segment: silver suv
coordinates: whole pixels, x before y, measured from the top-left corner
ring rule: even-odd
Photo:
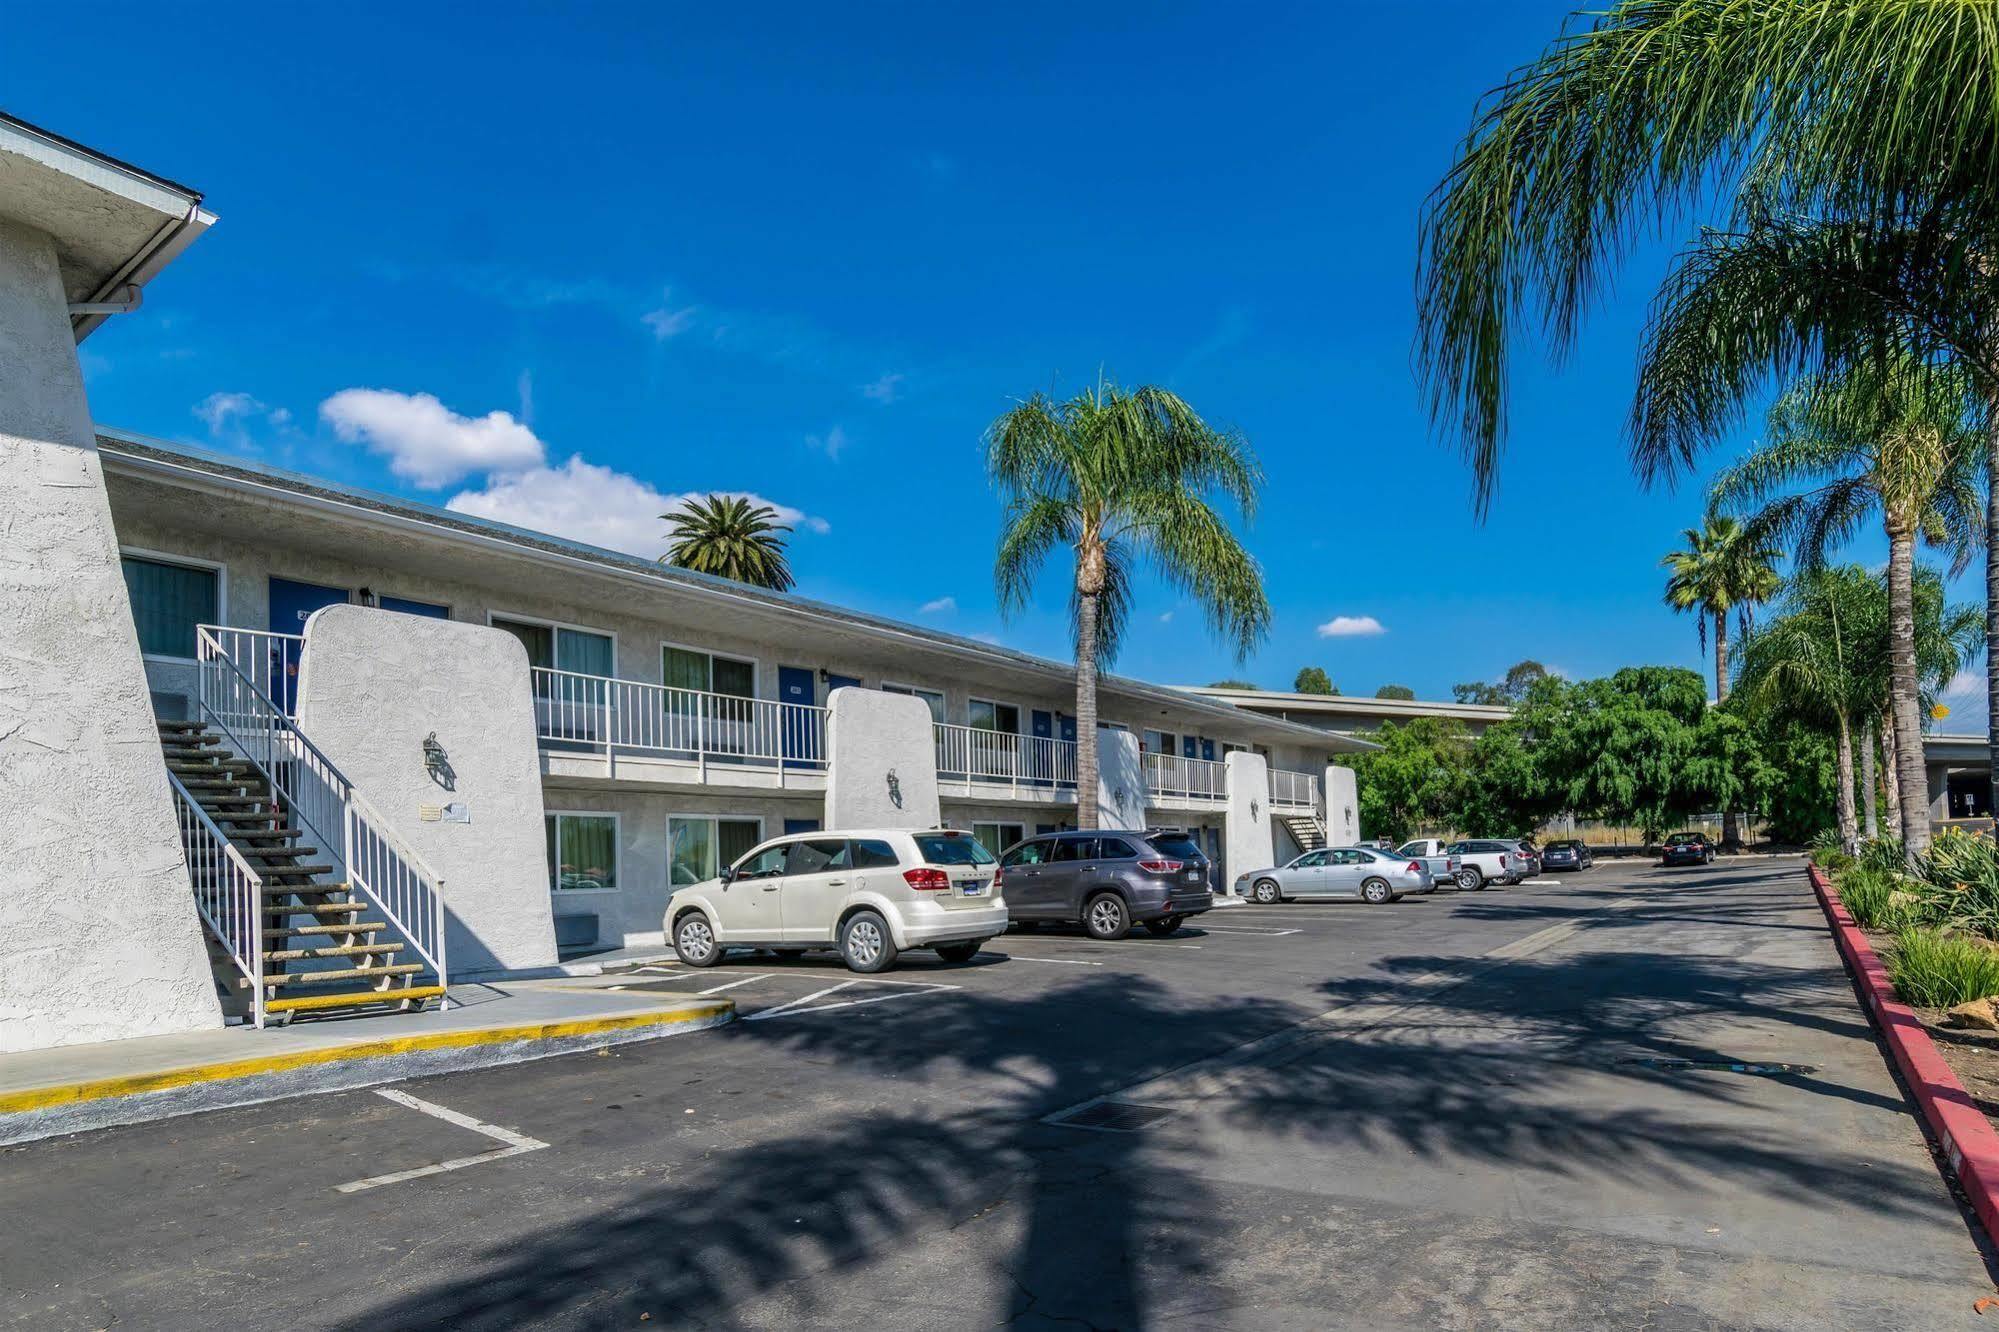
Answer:
[[[1015,843],[1001,858],[1011,921],[1081,923],[1092,938],[1122,938],[1136,921],[1157,937],[1172,934],[1188,916],[1210,910],[1209,863],[1191,833],[1177,829],[1156,829],[1145,831],[1081,831],[1046,834]]]

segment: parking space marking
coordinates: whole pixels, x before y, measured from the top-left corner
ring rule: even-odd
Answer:
[[[802,1016],[934,994],[962,990],[962,986],[938,982],[925,982],[860,979],[852,979],[820,990],[788,1003],[747,1015],[741,1019],[747,1022],[766,1020],[782,1016]],[[815,1000],[847,990],[852,986],[876,984],[897,987],[897,992],[816,1005]]]
[[[1302,932],[1301,928],[1259,927],[1233,927],[1204,925],[1192,927],[1207,932],[1233,933],[1263,936],[1279,936],[1297,934]]]
[[[720,985],[698,991],[697,994],[703,996],[715,994],[743,985],[770,978],[771,973],[765,973],[739,978]]]
[[[506,1145],[481,1153],[415,1168],[357,1180],[335,1186],[335,1192],[353,1193],[455,1170],[543,1149],[549,1144],[415,1097],[394,1089],[376,1089],[375,1094],[396,1103],[496,1140]]]
[[[1104,962],[1086,960],[1040,957],[1011,952],[1005,955],[1010,960],[1069,965],[1102,966]]]

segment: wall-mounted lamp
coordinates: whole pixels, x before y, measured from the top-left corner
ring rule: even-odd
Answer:
[[[895,808],[902,809],[904,802],[897,773],[894,769],[889,769],[886,774],[886,782],[889,799]]]
[[[450,763],[447,752],[432,731],[422,741],[423,764],[427,775],[444,790],[455,791],[455,773]]]

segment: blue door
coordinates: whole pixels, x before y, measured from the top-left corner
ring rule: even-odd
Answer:
[[[302,635],[305,623],[312,613],[327,606],[348,603],[350,596],[348,590],[273,577],[269,581],[269,624],[271,632],[289,635]],[[270,671],[274,703],[288,716],[295,711],[300,645],[292,641],[273,644]]]
[[[1200,742],[1202,751],[1201,756],[1204,760],[1214,761],[1216,757],[1215,746],[1213,739],[1203,737]]]
[[[815,832],[821,830],[821,822],[816,819],[810,819],[786,818],[783,824],[783,833],[787,835]]]
[[[1029,765],[1031,784],[1044,787],[1052,785],[1055,769],[1051,745],[1036,745],[1031,747],[1033,753]],[[1030,715],[1031,736],[1047,741],[1053,738],[1053,714],[1045,710],[1033,710]]]
[[[449,619],[449,610],[447,606],[404,598],[382,596],[378,598],[380,608],[395,612],[439,619]]]
[[[785,709],[781,714],[781,744],[786,766],[811,766],[823,761],[820,735],[812,714]],[[816,674],[809,668],[781,666],[778,673],[779,702],[809,707],[816,703]],[[817,828],[793,829],[787,820],[786,831],[811,831]]]
[[[862,681],[857,678],[829,673],[827,677],[827,690],[828,698],[836,690],[847,687],[862,687]]]
[[[1182,747],[1183,757],[1191,759],[1199,757],[1197,750],[1198,742],[1196,737],[1192,735],[1184,735],[1182,739]]]
[[[1072,744],[1076,742],[1077,735],[1076,718],[1063,714],[1058,714],[1058,722],[1060,738]],[[1072,779],[1063,781],[1059,784],[1063,786],[1073,788],[1076,782]]]

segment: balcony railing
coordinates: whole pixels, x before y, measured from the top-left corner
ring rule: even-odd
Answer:
[[[1319,806],[1319,780],[1314,774],[1273,768],[1269,771],[1272,808],[1292,810],[1316,810]]]
[[[200,625],[197,635],[206,634],[218,652],[229,660],[255,690],[269,700],[288,718],[296,715],[297,676],[303,654],[303,636],[214,625]]]
[[[1070,741],[989,730],[954,724],[934,724],[937,774],[940,782],[1018,788],[1074,791],[1077,780],[1076,744]]]
[[[1149,795],[1155,798],[1164,797],[1219,805],[1226,802],[1226,766],[1223,762],[1178,756],[1157,752],[1143,754],[1143,770]]]
[[[626,755],[730,766],[824,771],[826,763],[826,708],[699,691],[544,668],[533,668],[533,692],[538,737],[546,749],[602,752],[608,759]]]

